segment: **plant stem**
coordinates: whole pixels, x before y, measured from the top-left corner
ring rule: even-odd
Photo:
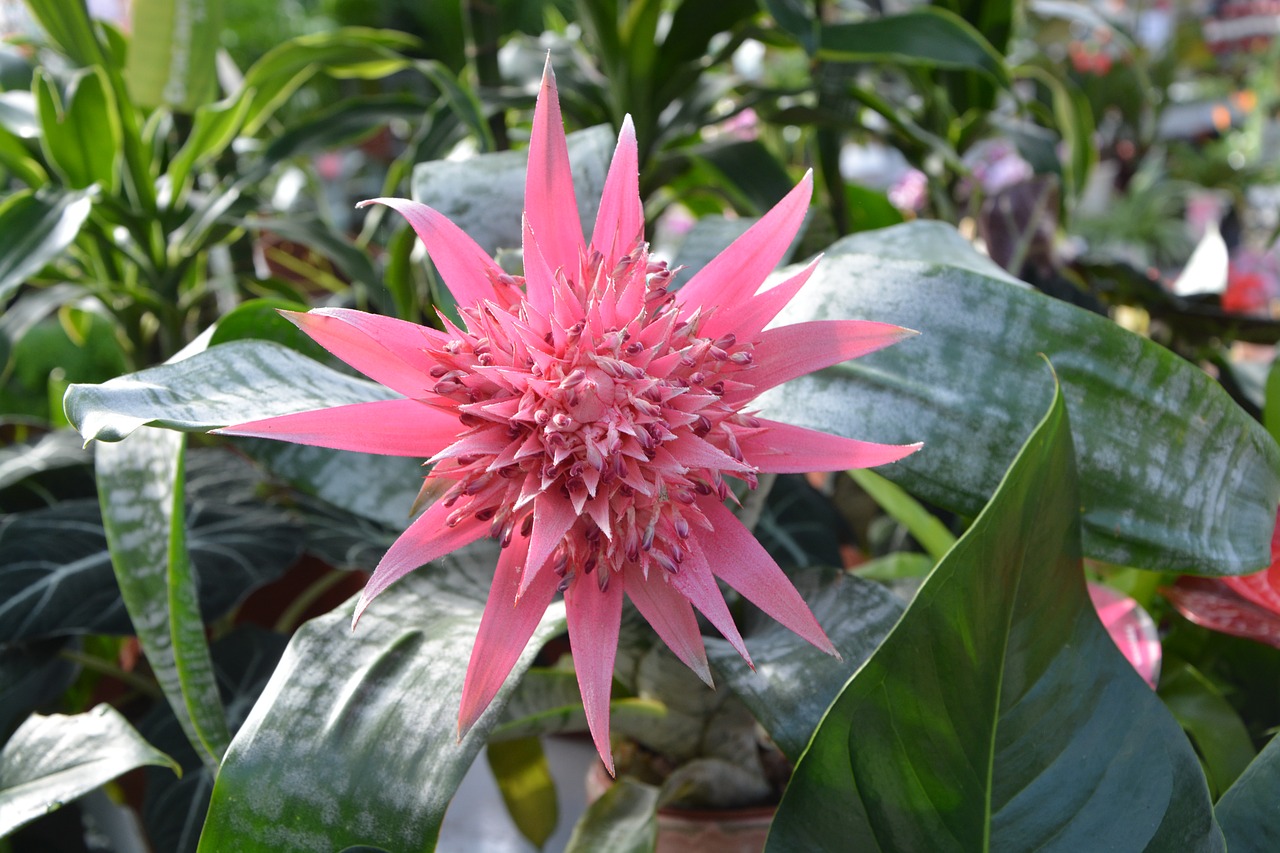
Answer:
[[[113,678],[138,691],[152,698],[163,698],[163,693],[155,682],[132,672],[127,671],[110,662],[76,650],[64,649],[58,654],[64,659],[70,661],[90,670]]]

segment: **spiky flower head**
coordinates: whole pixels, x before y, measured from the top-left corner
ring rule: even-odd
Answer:
[[[401,199],[374,199],[406,216],[460,305],[461,327],[441,317],[442,330],[349,310],[319,309],[290,318],[333,354],[404,397],[307,412],[229,427],[223,432],[377,453],[427,458],[431,466],[422,495],[429,505],[387,552],[371,576],[356,609],[355,618],[391,583],[423,564],[485,536],[498,539],[502,549],[465,680],[459,718],[460,734],[474,724],[501,686],[550,602],[563,594],[576,673],[592,738],[611,773],[609,698],[624,593],[681,660],[710,685],[711,679],[695,607],[751,662],[716,582],[717,577],[824,652],[837,653],[786,576],[727,507],[733,479],[755,488],[759,473],[839,470],[890,463],[919,448],[856,441],[760,418],[750,411],[755,396],[790,379],[893,343],[912,333],[896,326],[862,321],[819,321],[765,329],[809,277],[818,261],[762,294],[756,291],[784,254],[801,223],[811,195],[811,176],[679,290],[670,290],[673,271],[649,257],[638,187],[637,145],[629,117],[623,123],[590,242],[583,241],[553,76],[548,63],[534,115],[523,221],[523,277],[509,275],[455,225],[428,206]]]

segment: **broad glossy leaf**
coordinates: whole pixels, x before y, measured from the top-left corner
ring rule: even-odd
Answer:
[[[68,390],[65,405],[68,418],[87,440],[119,441],[144,423],[194,432],[261,418],[343,404],[391,398],[397,395],[380,385],[343,374],[280,345],[264,341],[237,341],[218,346],[186,359],[117,378],[99,385],[74,385]]]
[[[1216,812],[1231,853],[1269,853],[1280,848],[1280,822],[1276,818],[1275,792],[1280,788],[1280,737],[1274,737],[1250,764],[1217,804]]]
[[[1041,352],[1053,361],[1073,413],[1072,428],[1080,466],[1085,554],[1116,564],[1208,574],[1239,574],[1267,565],[1280,487],[1280,451],[1270,436],[1199,369],[1154,343],[1126,331],[1106,319],[982,272],[985,263],[955,238],[938,240],[940,225],[910,224],[846,237],[831,247],[811,280],[776,322],[852,317],[891,322],[921,331],[922,335],[881,351],[785,384],[759,398],[765,415],[862,439],[889,442],[925,441],[924,450],[879,472],[922,499],[964,515],[976,515],[1048,401]],[[922,260],[907,260],[914,246]]]
[[[820,651],[753,607],[748,609],[741,630],[756,669],[750,670],[728,643],[720,638],[706,638],[708,657],[720,690],[730,689],[740,697],[781,750],[795,762],[841,687],[872,653],[902,614],[903,602],[883,586],[833,569],[809,569],[789,574],[822,627],[843,657],[840,661]]]
[[[828,60],[865,62],[874,61],[934,68],[961,69],[982,73],[998,83],[1008,84],[1008,75],[1000,55],[974,27],[955,14],[936,7],[927,7],[903,14],[869,19],[853,23],[827,25],[820,29],[818,55]]]
[[[459,552],[396,583],[368,609],[354,633],[350,626],[352,603],[303,626],[295,635],[268,686],[234,740],[220,769],[200,850],[215,851],[268,847],[279,853],[371,844],[397,851],[431,849],[450,798],[487,737],[513,685],[509,682],[476,726],[459,743],[456,718],[464,674],[487,594],[495,550],[486,546]],[[565,627],[561,605],[550,608],[514,671],[518,679],[542,643]]]
[[[420,163],[414,170],[411,185],[413,198],[434,208],[448,217],[488,252],[521,246],[521,220],[527,153],[522,150],[484,154],[462,161],[437,160]],[[568,134],[568,149],[580,219],[586,229],[594,222],[616,138],[611,129],[604,125]]]
[[[1197,756],[1171,716],[1116,648],[1094,612],[1085,587],[1080,554],[1076,476],[1065,404],[1061,393],[1028,440],[991,502],[926,581],[894,630],[840,694],[798,764],[770,832],[769,852],[822,849],[1072,851],[1095,848],[1101,839],[1116,851],[1224,851]]]
[[[207,765],[216,766],[230,739],[224,713],[216,687],[187,544],[183,507],[185,436],[180,433],[149,428],[136,432],[124,441],[99,447],[95,457],[100,502],[111,560],[122,597],[147,660],[188,737]]]
[[[566,853],[593,853],[606,850],[618,853],[651,853],[658,837],[656,813],[659,789],[624,777],[616,781],[600,798],[590,805],[574,830],[566,849]]]
[[[48,192],[37,195],[29,191],[21,191],[10,196],[0,207],[0,301],[5,300],[14,289],[61,255],[74,240],[90,211],[92,203],[87,192]]]
[[[57,808],[130,770],[147,765],[169,766],[177,773],[177,763],[147,743],[120,714],[108,705],[102,704],[85,713],[72,716],[57,715],[47,716],[34,715],[18,729],[0,753],[0,837]]]

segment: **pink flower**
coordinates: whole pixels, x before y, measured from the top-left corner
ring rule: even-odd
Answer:
[[[623,124],[590,242],[584,246],[553,77],[548,64],[535,110],[526,183],[523,279],[506,274],[459,228],[430,207],[402,199],[375,199],[407,217],[457,300],[465,327],[442,320],[445,331],[351,310],[321,309],[289,317],[329,351],[404,398],[306,412],[228,427],[223,432],[375,453],[427,458],[432,467],[421,494],[431,503],[390,548],[370,578],[355,612],[356,618],[390,584],[420,566],[482,537],[495,537],[503,546],[464,684],[459,717],[460,735],[473,725],[502,685],[548,605],[563,593],[575,666],[588,723],[598,751],[612,772],[608,735],[610,692],[624,592],[676,654],[709,685],[711,677],[694,607],[751,661],[715,581],[718,577],[797,634],[833,656],[836,651],[787,577],[727,508],[730,478],[754,487],[760,472],[832,471],[890,463],[919,448],[856,441],[758,418],[747,409],[757,394],[791,379],[894,343],[913,332],[881,323],[835,320],[764,329],[812,274],[817,262],[762,294],[755,292],[789,246],[807,210],[811,176],[676,293],[666,288],[674,272],[648,258],[638,186],[637,145],[629,117]]]
[[[1102,623],[1117,646],[1135,669],[1152,688],[1156,687],[1162,655],[1162,651],[1156,626],[1150,616],[1136,601],[1105,585],[1088,582],[1089,595]]]

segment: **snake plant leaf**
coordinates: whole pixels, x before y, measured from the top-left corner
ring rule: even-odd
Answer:
[[[1072,412],[1073,439],[1079,457],[1085,555],[1120,565],[1203,574],[1241,574],[1267,565],[1280,490],[1280,452],[1274,440],[1207,375],[1175,354],[1100,317],[983,271],[985,264],[961,241],[937,241],[941,225],[913,223],[847,237],[830,247],[817,271],[777,323],[852,317],[889,322],[919,330],[923,334],[888,349],[791,381],[759,399],[763,415],[860,439],[888,442],[924,441],[924,450],[879,472],[921,499],[970,517],[979,512],[1048,402],[1041,352],[1053,361]]]
[[[147,765],[166,766],[177,772],[178,764],[146,742],[119,712],[102,703],[86,713],[74,715],[32,716],[17,730],[0,753],[0,837],[135,768]]]
[[[219,771],[199,850],[271,849],[280,853],[373,844],[394,851],[432,849],[453,792],[483,745],[516,681],[545,641],[565,628],[562,606],[549,608],[508,683],[479,721],[460,742],[457,733],[458,704],[465,671],[488,592],[495,555],[491,542],[460,552],[398,581],[368,609],[353,634],[349,624],[354,601],[299,628],[267,687],[234,740]]]
[[[1114,645],[1095,613],[1084,582],[1080,549],[1077,481],[1066,407],[1059,392],[1047,414],[1029,438],[988,506],[929,577],[898,624],[831,706],[799,763],[773,823],[767,849],[772,852],[822,849],[968,851],[1071,851],[1095,848],[1101,838],[1116,851],[1225,851],[1196,754],[1169,712]]]
[[[127,441],[101,446],[94,457],[103,522],[116,579],[140,643],[164,693],[192,743],[208,766],[216,767],[230,739],[223,708],[217,690],[187,544],[184,505],[185,434],[149,428],[132,434]]]

